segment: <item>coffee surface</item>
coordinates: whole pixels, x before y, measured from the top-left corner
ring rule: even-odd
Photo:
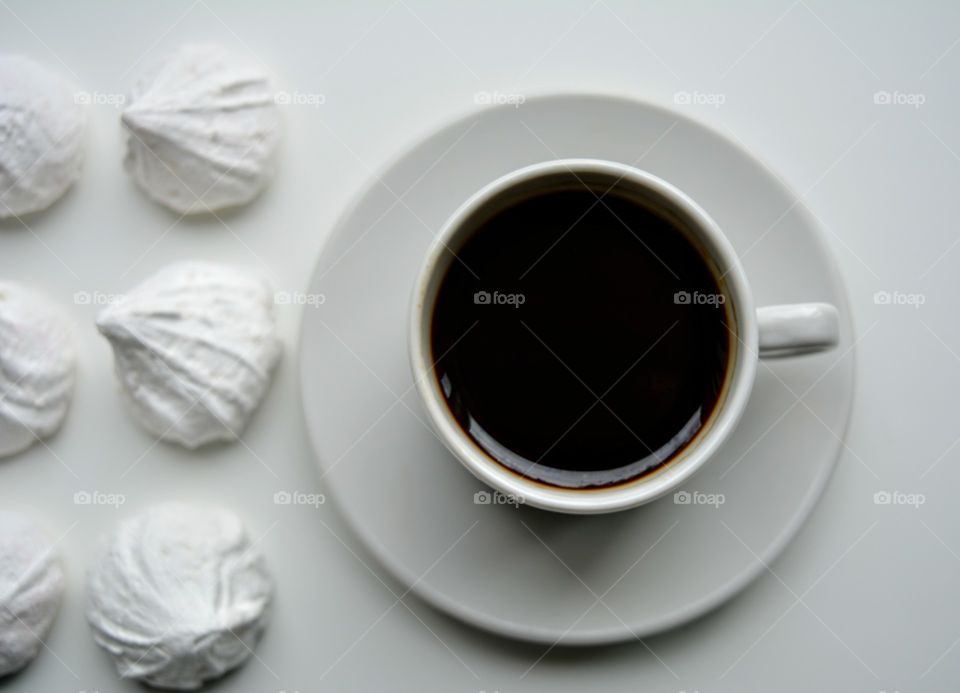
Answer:
[[[451,412],[464,430],[488,455],[525,476],[563,487],[605,486],[636,478],[666,463],[694,437],[718,402],[731,352],[724,293],[701,253],[672,222],[630,200],[610,192],[599,203],[595,194],[582,187],[535,193],[498,212],[478,226],[458,250],[440,285],[433,311],[430,339],[437,377]]]

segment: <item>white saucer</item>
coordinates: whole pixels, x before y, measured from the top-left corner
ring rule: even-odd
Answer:
[[[326,295],[322,306],[305,309],[301,342],[301,382],[306,423],[320,463],[323,484],[361,540],[396,577],[429,603],[467,622],[504,635],[547,643],[592,644],[631,639],[679,624],[713,608],[748,584],[791,540],[818,500],[837,459],[851,406],[853,359],[850,313],[840,276],[810,213],[760,162],[721,135],[668,109],[610,96],[546,96],[473,114],[429,136],[389,167],[342,218],[322,254],[308,291]],[[739,428],[725,448],[691,480],[686,491],[724,496],[722,505],[676,504],[672,495],[633,511],[595,517],[563,516],[529,508],[473,503],[482,485],[449,454],[427,426],[408,368],[406,341],[408,301],[417,268],[433,234],[465,198],[499,175],[538,161],[567,157],[603,158],[639,166],[678,186],[712,214],[740,254],[758,305],[806,301],[831,301],[841,313],[841,343],[837,351],[761,364],[754,393]]]

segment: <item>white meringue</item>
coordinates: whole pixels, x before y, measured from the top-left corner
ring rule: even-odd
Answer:
[[[40,65],[22,56],[0,56],[0,218],[17,216],[45,209],[60,197],[79,177],[83,158],[83,147],[86,113],[75,92],[56,75]]]
[[[60,603],[64,587],[64,576],[59,559],[45,534],[34,522],[15,514],[2,512],[0,516],[0,677],[18,671],[35,658],[53,622]]]
[[[127,294],[124,299],[107,307],[97,318],[97,327],[113,346],[116,370],[135,416],[145,428],[160,437],[193,448],[215,441],[235,439],[242,431],[268,388],[272,370],[282,349],[275,335],[274,297],[268,282],[230,267],[200,262],[183,262],[166,267]]]
[[[257,68],[248,66],[217,46],[199,45],[183,47],[136,85],[130,105],[123,112],[122,121],[129,134],[125,166],[145,193],[153,200],[183,214],[213,211],[248,203],[260,192],[272,176],[274,153],[278,139],[279,113],[267,76]]]
[[[73,392],[75,353],[69,325],[54,307],[41,297],[14,283],[0,281],[0,457],[12,455],[25,449],[35,442],[54,433],[64,421]]]
[[[261,555],[251,543],[239,517],[226,510],[173,503],[155,506],[121,523],[90,573],[87,614],[96,642],[111,654],[122,678],[139,679],[155,687],[190,691],[238,666],[248,658],[266,625],[273,585]]]

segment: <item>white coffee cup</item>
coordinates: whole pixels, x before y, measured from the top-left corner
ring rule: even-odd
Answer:
[[[415,284],[409,320],[409,345],[411,366],[416,386],[430,421],[441,441],[466,468],[486,484],[527,504],[552,511],[581,514],[614,512],[642,505],[674,490],[706,463],[728,438],[745,410],[760,358],[792,356],[833,348],[838,342],[838,315],[835,306],[823,303],[803,303],[755,308],[746,276],[734,250],[714,220],[685,193],[654,175],[623,164],[593,159],[566,159],[535,164],[502,176],[466,200],[445,223],[428,251]],[[435,360],[431,350],[431,323],[437,291],[458,248],[474,230],[476,220],[537,189],[544,189],[573,179],[600,195],[615,191],[678,218],[715,271],[727,300],[733,338],[726,380],[713,411],[691,442],[665,464],[649,473],[621,483],[585,488],[555,486],[524,476],[493,459],[465,432],[449,409],[435,373]]]

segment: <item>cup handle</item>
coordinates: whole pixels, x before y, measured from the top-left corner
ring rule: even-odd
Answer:
[[[803,303],[761,307],[756,310],[759,330],[759,357],[764,358],[783,357],[818,352],[835,347],[839,340],[839,319],[836,307],[827,303]]]

